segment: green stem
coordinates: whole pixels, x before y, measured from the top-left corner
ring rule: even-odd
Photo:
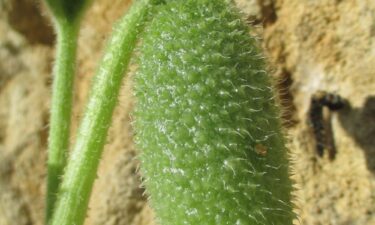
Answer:
[[[53,74],[54,74],[52,97],[52,101],[50,121],[49,139],[48,160],[47,190],[46,211],[46,222],[51,218],[62,174],[66,164],[69,145],[69,139],[71,115],[73,84],[75,69],[78,29],[78,23],[56,23],[57,37],[57,46],[56,61]]]
[[[96,176],[98,165],[105,142],[108,129],[111,121],[114,108],[116,104],[122,79],[129,63],[134,48],[136,44],[137,38],[142,29],[151,5],[149,0],[141,0],[135,2],[129,11],[114,28],[113,34],[94,80],[92,88],[84,116],[78,132],[76,142],[71,157],[67,166],[63,181],[59,192],[57,204],[51,221],[51,225],[81,225],[84,220],[94,180]]]

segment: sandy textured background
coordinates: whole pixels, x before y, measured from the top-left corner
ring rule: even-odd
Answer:
[[[291,122],[287,124],[287,130],[290,134],[290,146],[297,189],[295,193],[300,219],[295,224],[310,225],[375,225],[375,0],[236,0],[250,22],[256,25],[271,63],[274,75],[284,81],[279,86],[286,118]],[[51,79],[50,74],[54,51],[54,35],[42,6],[35,0],[0,0],[0,225],[43,225],[43,214],[45,186],[45,166]],[[89,215],[85,225],[153,225],[152,211],[148,206],[136,171],[138,164],[132,140],[132,130],[130,124],[130,114],[133,103],[131,96],[131,78],[124,81],[119,106],[116,111],[91,201]],[[73,133],[83,107],[91,78],[101,54],[104,41],[110,32],[112,23],[129,7],[130,0],[96,0],[84,20],[80,40],[78,70],[76,81]],[[324,90],[340,94],[350,102],[350,107],[332,114],[330,119],[337,152],[334,159],[329,159],[326,153],[322,159],[315,154],[314,138],[307,123],[307,114],[311,97],[318,90]]]

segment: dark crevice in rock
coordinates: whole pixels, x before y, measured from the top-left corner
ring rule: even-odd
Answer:
[[[10,26],[15,30],[20,33],[32,44],[38,44],[53,45],[54,41],[54,32],[52,26],[48,22],[42,15],[40,7],[37,1],[33,0],[12,0],[9,4],[7,11],[7,19]]]
[[[257,0],[257,3],[260,9],[260,18],[257,18],[253,16],[250,16],[248,19],[252,25],[257,25],[262,24],[264,28],[265,27],[269,26],[275,23],[276,22],[278,17],[277,17],[275,5],[275,0]]]
[[[375,114],[375,96],[369,96],[366,100],[362,108],[358,108],[352,107],[349,103],[344,110],[339,112],[339,119],[342,125],[347,132],[353,137],[356,142],[361,148],[364,151],[367,163],[367,169],[375,175]]]

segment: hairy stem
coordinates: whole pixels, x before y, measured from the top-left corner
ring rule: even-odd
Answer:
[[[94,180],[95,180],[98,165],[111,121],[114,108],[116,104],[122,79],[129,63],[138,35],[141,31],[151,5],[150,0],[141,0],[135,2],[130,10],[119,22],[114,29],[113,34],[99,68],[95,77],[84,116],[78,132],[76,142],[71,157],[67,166],[63,181],[59,192],[58,201],[52,218],[51,225],[81,225],[84,220]]]
[[[74,23],[56,23],[57,37],[57,48],[56,61],[54,71],[54,75],[50,121],[48,159],[47,191],[46,208],[46,222],[51,218],[62,174],[66,164],[69,145],[69,139],[71,115],[73,84],[75,69],[76,52],[77,46],[78,24]]]

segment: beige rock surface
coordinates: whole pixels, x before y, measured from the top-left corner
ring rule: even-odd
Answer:
[[[279,85],[285,116],[290,122],[286,129],[290,136],[290,147],[297,190],[295,192],[299,220],[295,224],[310,225],[375,225],[375,1],[369,0],[236,0],[251,24],[256,24],[275,75],[282,80]],[[0,225],[43,225],[45,166],[51,79],[50,75],[53,58],[53,32],[45,15],[44,7],[34,0],[0,0]],[[85,225],[154,225],[152,211],[147,205],[137,170],[138,164],[132,138],[131,119],[130,115],[133,103],[131,92],[131,76],[125,80],[98,174],[90,204],[90,211]],[[76,81],[73,134],[85,102],[91,78],[101,54],[104,43],[110,32],[112,23],[129,7],[130,0],[95,0],[84,20],[80,40],[78,70]],[[350,103],[350,107],[333,113],[327,121],[331,123],[336,147],[335,158],[329,159],[326,151],[322,158],[317,156],[314,144],[315,139],[307,123],[311,97],[318,89],[338,93]]]

